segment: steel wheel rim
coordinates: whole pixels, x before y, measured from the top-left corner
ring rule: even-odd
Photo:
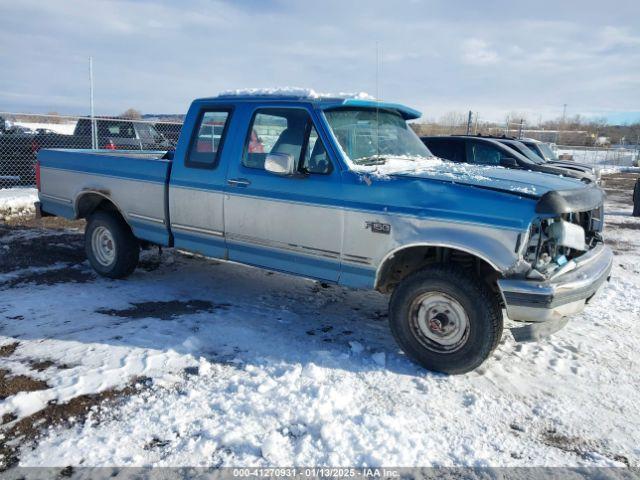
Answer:
[[[92,249],[95,259],[101,266],[108,267],[115,261],[116,255],[116,248],[113,236],[107,228],[102,226],[99,226],[93,230],[91,240]]]
[[[444,292],[428,292],[417,297],[412,303],[410,309],[410,326],[415,337],[423,346],[432,351],[450,353],[459,350],[464,344],[468,337],[470,324],[468,315],[460,302]]]

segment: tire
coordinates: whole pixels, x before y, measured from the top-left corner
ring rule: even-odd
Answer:
[[[472,273],[457,268],[445,266],[432,266],[409,275],[396,288],[391,296],[389,318],[391,331],[399,345],[409,358],[429,370],[451,374],[462,374],[473,370],[481,365],[496,347],[502,336],[503,324],[502,311],[495,298]]]
[[[134,237],[129,227],[119,214],[113,212],[99,211],[89,216],[85,234],[85,251],[91,265],[98,274],[110,278],[116,279],[128,277],[135,269],[138,263],[140,248],[138,240]]]

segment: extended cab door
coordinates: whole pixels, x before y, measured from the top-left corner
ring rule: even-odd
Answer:
[[[339,276],[343,221],[343,211],[338,200],[341,186],[340,175],[326,150],[323,135],[313,119],[313,110],[302,107],[284,106],[280,108],[253,108],[245,113],[249,121],[242,154],[229,165],[224,212],[225,220],[225,232],[230,260],[337,282]],[[297,175],[284,176],[265,171],[265,159],[269,153],[290,154],[297,164]]]
[[[223,204],[226,181],[226,170],[223,166],[222,155],[228,153],[226,137],[233,109],[221,106],[201,106],[196,112],[190,112],[189,118],[196,118],[193,123],[186,124],[182,133],[192,132],[190,138],[181,138],[173,163],[169,191],[169,214],[175,247],[201,253],[213,257],[226,257],[226,248],[224,238]],[[229,147],[233,146],[233,142],[229,142]]]

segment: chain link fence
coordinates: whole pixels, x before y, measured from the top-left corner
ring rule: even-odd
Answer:
[[[181,123],[144,121],[118,118],[94,117],[96,118],[50,115],[20,114],[0,111],[0,188],[31,186],[35,185],[35,164],[38,150],[49,148],[166,151],[175,148],[182,125]]]
[[[38,151],[44,148],[166,151],[175,148],[183,124],[179,122],[154,121],[99,117],[94,118],[71,116],[26,114],[0,112],[0,188],[35,186],[35,163]],[[465,122],[449,123],[413,123],[412,126],[420,136],[466,134],[468,129],[471,134],[518,136],[530,137],[550,142],[549,132],[526,129],[517,121],[500,127],[475,121]],[[640,159],[638,148],[606,148],[567,146],[557,146],[557,151],[561,158],[589,164],[601,168],[637,166]]]
[[[609,147],[587,147],[558,145],[556,149],[558,155],[561,160],[570,160],[591,165],[596,168],[610,168],[640,166],[640,152],[637,148]]]

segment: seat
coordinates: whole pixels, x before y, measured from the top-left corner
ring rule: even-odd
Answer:
[[[274,145],[270,152],[271,153],[286,154],[291,155],[297,161],[300,157],[302,148],[302,144],[304,136],[304,131],[299,129],[285,128],[280,135]]]

